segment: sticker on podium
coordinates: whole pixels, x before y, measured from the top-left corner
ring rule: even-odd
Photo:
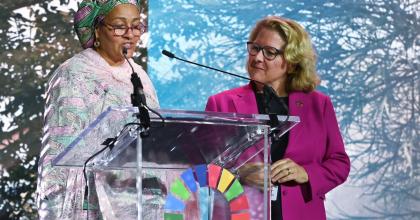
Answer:
[[[216,219],[213,213],[221,214],[216,210],[220,209],[219,205],[226,205],[226,219],[239,220],[250,220],[249,203],[243,188],[238,179],[228,170],[213,164],[207,165],[198,165],[188,169],[181,174],[180,178],[176,178],[170,185],[170,192],[166,197],[164,208],[164,220],[181,220],[192,219],[209,220]],[[187,211],[188,207],[195,209],[192,213]],[[221,198],[224,201],[214,201]],[[190,201],[195,202],[193,205],[189,204]]]

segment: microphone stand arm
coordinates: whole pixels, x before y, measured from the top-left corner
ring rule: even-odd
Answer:
[[[269,124],[272,129],[274,129],[280,124],[276,114],[270,113],[270,106],[269,101],[272,97],[276,97],[277,95],[273,88],[270,86],[264,83],[236,74],[228,72],[215,68],[198,63],[194,62],[184,59],[178,57],[174,54],[166,50],[162,50],[162,54],[170,58],[174,58],[178,60],[202,67],[220,72],[236,77],[250,81],[263,85],[264,99],[263,103],[266,113],[269,117]]]
[[[150,127],[150,116],[147,108],[146,107],[146,101],[145,96],[143,91],[143,87],[139,77],[138,76],[134,71],[131,75],[131,81],[133,85],[133,92],[131,95],[131,102],[133,106],[138,107],[139,113],[138,113],[137,117],[140,121],[141,126],[142,125],[143,130],[141,134],[144,135],[148,136],[148,134],[146,135],[147,134]]]
[[[213,70],[227,74],[233,76],[237,77],[247,80],[255,81],[250,79],[250,78],[239,75],[232,73],[228,72],[215,68],[208,66],[207,66],[197,63],[190,61],[174,56],[173,58],[186,62],[191,64],[198,65],[198,66]],[[258,81],[257,83],[259,83]]]
[[[149,136],[149,131],[151,122],[149,113],[144,92],[143,87],[141,80],[136,72],[135,72],[133,67],[130,62],[126,56],[127,52],[127,48],[123,48],[123,55],[124,57],[127,61],[132,70],[131,79],[130,79],[132,83],[133,87],[133,92],[131,95],[131,102],[134,107],[138,107],[138,109],[139,113],[138,113],[137,117],[140,121],[141,127],[142,127],[142,131],[140,133],[141,137],[145,137]]]

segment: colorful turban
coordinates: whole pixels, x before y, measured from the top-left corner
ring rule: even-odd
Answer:
[[[78,10],[74,16],[74,27],[80,42],[83,48],[88,48],[92,47],[95,40],[95,28],[98,23],[103,20],[106,15],[115,7],[120,4],[133,4],[140,8],[140,0],[83,0],[79,5]]]

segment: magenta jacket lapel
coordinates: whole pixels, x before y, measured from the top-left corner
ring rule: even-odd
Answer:
[[[234,112],[246,114],[258,114],[258,107],[256,102],[256,98],[251,85],[249,84],[234,90],[235,92],[230,95],[234,104],[235,110]],[[289,114],[292,116],[299,116],[301,122],[305,117],[305,112],[308,108],[308,97],[305,93],[301,92],[293,92],[289,94]],[[288,146],[293,146],[297,142],[300,140],[300,136],[302,131],[299,127],[303,125],[298,124],[296,127],[290,130],[290,135],[289,142]],[[285,154],[290,150],[288,147]]]
[[[258,107],[256,102],[256,98],[251,85],[249,84],[239,88],[235,90],[231,95],[232,100],[236,109],[235,109],[237,113],[250,114],[258,114]],[[289,94],[289,114],[295,116],[301,117],[303,115],[305,107],[305,103],[307,98],[303,92],[293,92]]]
[[[307,96],[302,92],[293,92],[289,94],[289,114],[292,116],[299,116],[301,123],[303,119],[305,114],[305,110],[307,109]],[[297,142],[301,133],[301,129],[298,128],[302,125],[299,122],[295,127],[290,130],[289,142],[288,146],[295,146],[295,142]],[[286,155],[288,151],[290,151],[289,147],[286,150]]]
[[[237,113],[248,114],[258,114],[258,107],[256,102],[256,98],[251,85],[249,83],[248,85],[239,88],[239,89],[235,90],[235,92],[232,96],[232,100],[236,109],[235,109]]]

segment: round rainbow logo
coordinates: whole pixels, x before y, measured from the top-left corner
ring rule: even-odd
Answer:
[[[207,165],[200,165],[194,166],[194,169],[190,168],[183,172],[180,177],[175,179],[170,186],[170,191],[166,198],[164,208],[164,220],[182,220],[186,219],[187,203],[192,200],[196,199],[196,215],[201,220],[210,220],[211,210],[210,206],[212,197],[210,195],[213,193],[221,193],[229,206],[230,216],[226,219],[237,220],[249,220],[250,218],[248,200],[242,186],[237,178],[229,171],[219,166],[212,164]]]

